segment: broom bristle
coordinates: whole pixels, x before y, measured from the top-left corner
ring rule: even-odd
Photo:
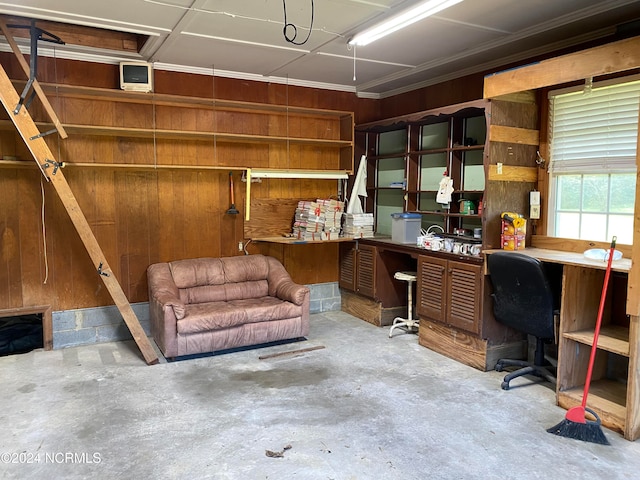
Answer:
[[[602,430],[599,422],[588,421],[585,423],[579,423],[565,419],[547,430],[547,432],[560,436],[603,445],[611,445]]]

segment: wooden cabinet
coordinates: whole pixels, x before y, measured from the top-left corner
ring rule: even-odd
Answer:
[[[539,139],[538,122],[538,109],[535,97],[525,95],[513,100],[479,100],[382,120],[356,126],[356,148],[367,155],[367,198],[366,211],[375,213],[377,234],[391,235],[391,213],[404,211],[421,214],[423,229],[437,224],[450,234],[456,229],[482,229],[482,244],[484,249],[500,248],[500,213],[504,211],[528,212],[528,192],[537,188],[538,168],[536,162]],[[445,173],[453,180],[453,190],[450,203],[446,205],[435,201],[439,185]],[[474,242],[472,237],[465,241]]]
[[[482,228],[482,217],[478,210],[483,198],[485,183],[485,147],[487,136],[488,101],[482,100],[413,115],[390,121],[378,122],[357,127],[366,146],[369,170],[374,173],[368,186],[376,218],[376,232],[389,235],[391,228],[390,213],[404,211],[421,213],[425,224],[441,226],[445,232],[452,233],[455,228]],[[450,203],[445,205],[436,202],[436,195],[444,173],[451,177],[454,189]],[[461,200],[472,202],[473,207],[466,209],[461,208]]]
[[[376,297],[376,286],[375,282],[376,274],[376,248],[368,245],[358,245],[356,260],[356,292],[368,297],[375,299]]]
[[[372,299],[375,298],[376,251],[375,247],[364,245],[360,245],[356,242],[353,243],[340,245],[340,271],[339,286]]]
[[[418,298],[417,313],[422,316],[478,335],[481,330],[482,266],[463,262],[423,255],[418,258]]]
[[[403,251],[398,251],[383,244],[377,246],[375,240],[360,240],[350,244],[341,243],[340,248],[340,287],[354,292],[378,302],[385,308],[405,306],[407,301],[406,282],[399,281],[394,278],[394,274],[398,271],[415,271],[415,261],[410,255]]]
[[[598,413],[604,426],[621,433],[629,440],[640,438],[640,406],[638,368],[638,318],[626,316],[625,308],[628,274],[613,271],[608,289],[607,303],[604,311],[588,398],[587,405]],[[594,330],[604,278],[605,270],[568,265],[564,265],[561,309],[557,393],[558,405],[568,409],[581,403],[594,334]]]

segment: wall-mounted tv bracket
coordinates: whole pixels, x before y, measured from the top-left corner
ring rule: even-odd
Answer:
[[[29,93],[37,76],[37,58],[38,40],[64,45],[66,43],[57,36],[40,28],[35,26],[35,20],[31,19],[30,25],[8,25],[8,27],[15,28],[28,28],[30,31],[30,69],[29,78],[24,88],[19,101],[13,111],[14,115],[18,114],[23,104],[28,109],[37,92],[34,90]]]

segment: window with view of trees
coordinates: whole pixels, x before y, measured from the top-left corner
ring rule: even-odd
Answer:
[[[610,241],[613,236],[618,237],[618,242],[629,244],[633,243],[633,228],[636,178],[635,168],[638,127],[638,108],[640,100],[640,81],[634,80],[621,83],[586,85],[584,89],[559,91],[550,93],[550,159],[551,187],[549,223],[549,233],[557,237],[604,241]]]

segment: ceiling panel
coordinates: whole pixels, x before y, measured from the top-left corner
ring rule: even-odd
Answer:
[[[195,67],[281,77],[291,82],[324,82],[331,87],[387,95],[465,73],[481,71],[582,42],[611,34],[618,25],[640,20],[640,0],[467,0],[354,52],[346,43],[350,37],[373,23],[416,4],[418,0],[255,0],[248,1],[228,0],[14,0],[0,2],[0,13],[148,34],[150,38],[138,54],[144,59],[177,66],[184,70]],[[57,50],[59,55],[75,55],[84,49],[91,57],[114,63],[122,60],[122,53],[75,44]],[[309,42],[298,46],[286,41],[283,34],[284,4],[287,8],[287,20],[298,27],[298,41],[304,41],[310,25],[312,2],[314,21]],[[353,56],[355,52],[357,80],[353,81]],[[640,35],[639,23],[630,27],[630,31]]]
[[[190,65],[202,68],[214,68],[218,70],[227,70],[264,75],[271,71],[274,66],[288,62],[300,55],[299,53],[286,50],[277,50],[255,46],[241,45],[232,43],[194,37],[181,36],[170,48],[165,50],[155,60],[159,62],[180,65]]]

